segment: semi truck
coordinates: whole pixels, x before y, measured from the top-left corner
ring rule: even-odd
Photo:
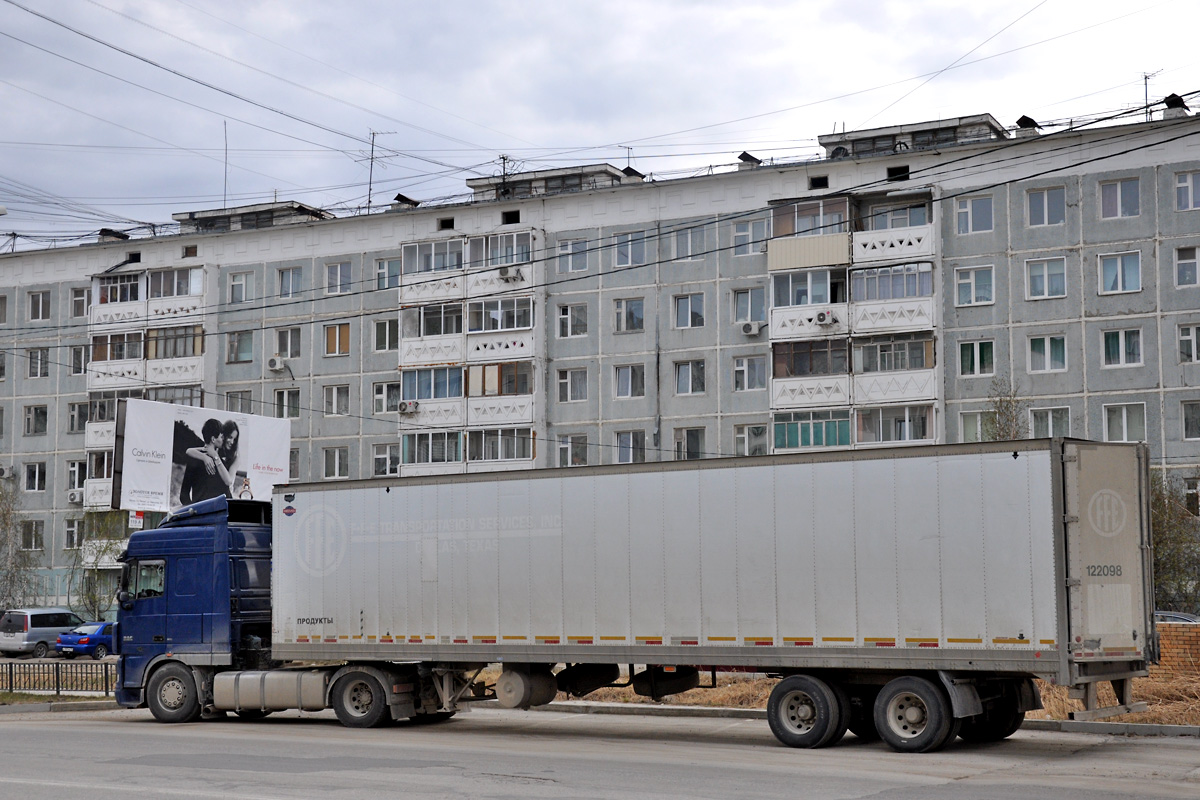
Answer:
[[[119,592],[119,703],[149,709],[160,722],[185,722],[230,711],[249,720],[283,709],[331,710],[348,727],[443,720],[484,700],[524,709],[619,684],[654,699],[715,683],[718,670],[762,673],[779,679],[768,700],[767,720],[778,741],[798,748],[835,744],[848,730],[906,752],[936,751],[954,738],[990,742],[1010,736],[1041,702],[1034,678],[1065,686],[1082,704],[1077,720],[1137,711],[1130,685],[1156,659],[1148,504],[1149,457],[1145,446],[1055,439],[301,484],[276,487],[271,504],[217,498],[179,509],[157,528],[133,533],[127,543]],[[1104,706],[1097,688],[1107,681],[1117,704]]]

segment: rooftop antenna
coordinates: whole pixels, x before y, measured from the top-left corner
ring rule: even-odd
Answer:
[[[1161,69],[1152,73],[1144,73],[1142,74],[1144,85],[1144,102],[1146,121],[1148,122],[1152,120],[1152,116],[1148,96],[1148,83],[1149,79],[1162,73],[1163,69]]]
[[[223,201],[222,208],[228,208],[227,198],[228,182],[228,146],[227,121],[223,119],[224,143],[224,178]]]
[[[631,146],[617,145],[620,147],[627,150],[627,167],[631,167],[631,155],[633,147]]]
[[[373,174],[375,159],[375,142],[376,136],[381,134],[386,135],[392,134],[396,132],[381,132],[370,129],[371,145],[369,171],[369,175],[368,194],[366,208],[366,213],[369,215],[371,211],[373,184]]]

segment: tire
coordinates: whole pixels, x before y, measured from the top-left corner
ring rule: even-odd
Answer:
[[[367,728],[376,727],[386,723],[390,718],[386,695],[383,687],[375,677],[366,672],[350,672],[339,678],[331,693],[331,703],[339,720],[344,726],[354,728]]]
[[[825,747],[834,745],[841,741],[848,729],[849,722],[851,718],[851,708],[849,695],[843,686],[836,682],[827,682],[834,694],[837,701],[838,711],[837,721],[832,725],[826,739],[820,746]]]
[[[782,680],[774,687],[768,700],[767,717],[772,732],[781,743],[789,747],[804,748],[814,748],[826,746],[840,730],[843,734],[845,729],[841,724],[841,710],[838,696],[828,684],[818,678],[806,675],[793,675]]]
[[[949,699],[942,689],[930,681],[916,676],[904,676],[892,680],[879,692],[874,707],[875,726],[881,738],[894,750],[901,752],[933,752],[944,746],[949,740],[951,733],[957,730],[951,710]]]
[[[148,684],[146,699],[153,716],[160,722],[168,723],[191,722],[198,718],[202,711],[194,678],[190,670],[182,664],[170,663],[155,671]]]
[[[251,721],[260,720],[270,715],[271,711],[259,709],[251,709],[247,708],[236,711],[237,716],[242,720]]]
[[[42,659],[47,656],[50,648],[45,642],[38,642],[35,646],[32,652],[32,657],[35,659]]]
[[[102,645],[97,645],[93,651],[91,656],[93,660],[100,660],[108,655],[108,650],[106,646]]]
[[[867,689],[856,687],[856,693],[850,696],[850,717],[848,725],[848,730],[861,740],[869,742],[877,741],[880,737],[875,725],[874,716],[874,705],[878,692],[874,689]]]
[[[1010,736],[1019,729],[1025,718],[1025,712],[1018,710],[1017,692],[1011,686],[1005,686],[1002,690],[1000,696],[984,704],[984,713],[964,720],[959,735],[964,741],[975,743],[983,743],[1000,741]]]

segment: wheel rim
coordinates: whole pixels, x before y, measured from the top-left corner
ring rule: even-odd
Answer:
[[[924,733],[929,723],[929,711],[924,701],[918,695],[908,692],[903,692],[898,694],[889,701],[887,717],[889,727],[893,733],[899,737],[907,739],[915,738]]]
[[[100,646],[95,649],[94,653],[96,660],[103,659],[107,654],[107,650],[102,646]]]
[[[165,708],[171,710],[176,710],[182,707],[186,699],[186,691],[182,681],[176,678],[169,678],[160,686],[159,695],[160,704]]]
[[[811,732],[815,725],[818,717],[816,705],[812,697],[804,691],[796,690],[786,694],[780,704],[780,721],[785,729],[791,734],[802,735]]]
[[[375,702],[374,693],[371,686],[366,682],[361,680],[355,680],[347,686],[344,697],[345,701],[344,706],[348,712],[357,717],[363,717],[370,713]]]

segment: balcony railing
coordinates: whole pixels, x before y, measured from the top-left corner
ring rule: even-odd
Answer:
[[[89,325],[93,327],[122,327],[139,326],[145,323],[147,315],[147,306],[146,301],[134,301],[130,302],[92,304],[89,310]]]
[[[205,309],[203,295],[184,295],[171,297],[153,298],[146,301],[146,310],[147,322],[151,325],[168,323],[170,317],[185,315],[190,317],[204,313]],[[196,319],[188,321],[197,324],[200,320]]]
[[[935,400],[938,393],[938,383],[935,369],[867,373],[855,375],[853,381],[853,400],[856,405],[871,404],[888,404]]]
[[[402,303],[414,303],[458,300],[464,297],[465,278],[461,270],[443,272],[430,272],[412,273],[401,276],[400,298]]]
[[[824,305],[806,305],[775,308],[770,311],[770,336],[772,340],[778,340],[822,338],[838,335],[845,335],[848,330],[849,312],[847,304],[826,304]]]
[[[453,334],[444,336],[436,336],[413,339],[405,339],[401,342],[400,355],[400,365],[404,367],[462,363],[464,359],[465,338],[463,334]]]
[[[145,374],[147,381],[153,384],[194,384],[200,382],[202,375],[202,356],[197,356],[180,358],[153,359],[146,362]]]
[[[845,265],[851,263],[850,242],[850,234],[845,233],[787,237],[772,239],[768,242],[767,253],[767,265],[769,271],[788,270],[811,267]]]
[[[417,401],[417,411],[413,413],[405,413],[400,415],[400,434],[411,432],[416,428],[425,427],[441,428],[448,427],[459,427],[464,425],[465,407],[464,398],[421,400]]]
[[[775,378],[771,380],[771,407],[775,409],[798,408],[848,405],[850,401],[851,380],[849,375],[825,375],[818,376],[787,378]]]
[[[115,422],[88,422],[85,429],[85,449],[90,450],[103,450],[112,449],[115,443]]]
[[[89,363],[87,370],[87,386],[89,390],[130,388],[144,384],[145,370],[145,361],[141,359],[124,359],[93,362]]]
[[[99,479],[87,479],[84,484],[84,507],[91,510],[111,509],[112,481],[109,477]]]
[[[935,309],[933,297],[918,297],[900,300],[874,301],[850,304],[851,329],[855,335],[933,329],[935,322]]]
[[[855,264],[866,263],[877,261],[900,261],[919,258],[926,259],[934,255],[934,238],[932,225],[923,225],[906,228],[899,228],[858,232],[853,234],[853,259]]]
[[[494,331],[468,334],[466,344],[466,362],[506,361],[532,358],[534,350],[534,332],[530,330],[515,330],[513,331]]]
[[[467,416],[468,424],[474,427],[522,423],[531,425],[534,420],[534,395],[517,395],[513,396],[472,397],[467,400]]]
[[[477,297],[481,295],[490,295],[529,288],[533,282],[533,265],[529,263],[495,266],[482,271],[470,273],[466,276],[468,297]]]

